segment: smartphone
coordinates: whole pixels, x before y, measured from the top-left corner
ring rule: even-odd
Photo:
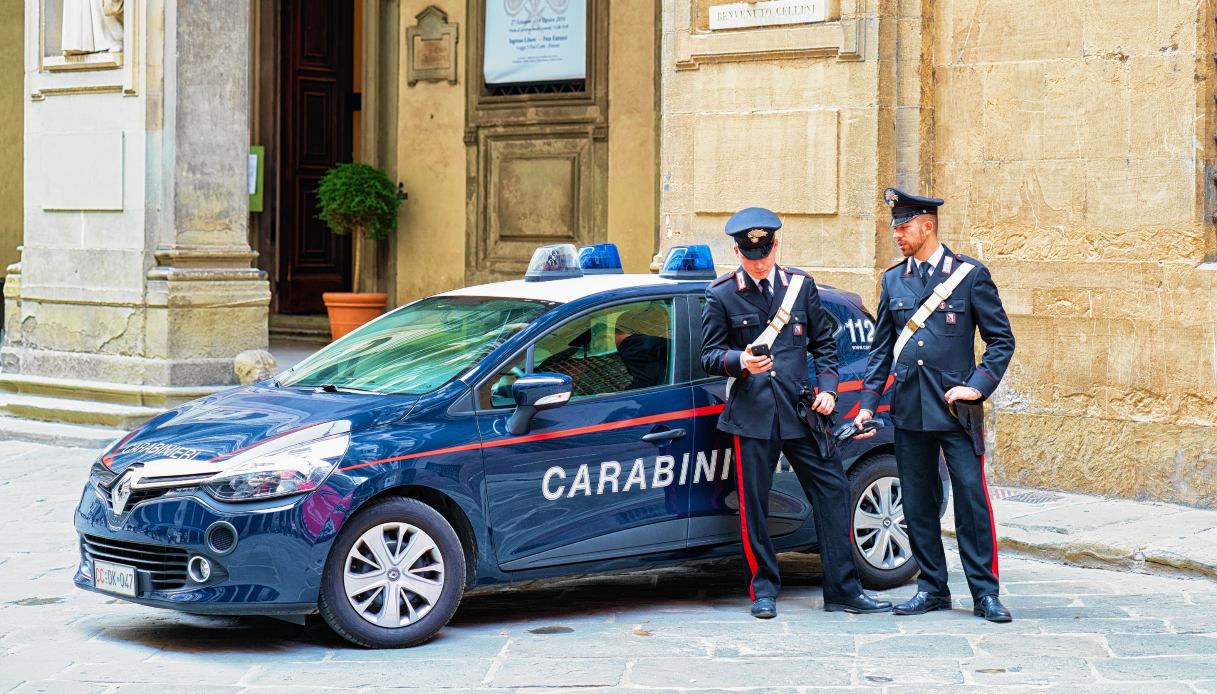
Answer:
[[[752,355],[757,357],[766,356],[770,356],[770,346],[763,344],[755,344],[751,346],[751,351]]]

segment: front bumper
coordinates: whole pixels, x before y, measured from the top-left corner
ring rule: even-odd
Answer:
[[[102,491],[91,481],[85,488],[75,514],[75,526],[80,538],[81,561],[73,580],[78,587],[141,604],[203,614],[301,614],[315,611],[325,558],[343,517],[344,502],[327,486],[307,495],[252,504],[224,504],[213,500],[200,491],[172,494],[139,503],[122,515],[115,515]],[[104,591],[94,585],[93,559],[135,568],[135,597]],[[236,544],[220,553],[207,543],[207,530],[220,521],[230,524],[236,535]],[[195,556],[206,559],[211,570],[206,580],[196,580],[186,569]]]

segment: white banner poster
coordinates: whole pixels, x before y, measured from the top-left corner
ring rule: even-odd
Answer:
[[[583,79],[586,75],[586,0],[487,0],[484,39],[484,81],[488,84],[502,84]]]

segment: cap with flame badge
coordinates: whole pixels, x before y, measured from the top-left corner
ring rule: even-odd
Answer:
[[[776,232],[781,226],[781,221],[775,213],[765,208],[751,207],[739,211],[730,217],[725,226],[725,233],[733,237],[742,255],[751,260],[757,260],[765,257],[771,252]]]
[[[884,200],[891,210],[891,227],[896,227],[906,223],[918,216],[925,214],[937,214],[938,207],[944,204],[944,199],[917,196],[908,194],[894,188],[887,188],[884,192]]]

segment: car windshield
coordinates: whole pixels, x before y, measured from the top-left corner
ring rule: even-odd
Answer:
[[[337,388],[381,393],[422,394],[436,389],[476,363],[554,304],[535,300],[476,297],[437,296],[419,301],[380,318],[321,350],[302,362],[281,380],[282,386],[309,387],[333,386]]]

